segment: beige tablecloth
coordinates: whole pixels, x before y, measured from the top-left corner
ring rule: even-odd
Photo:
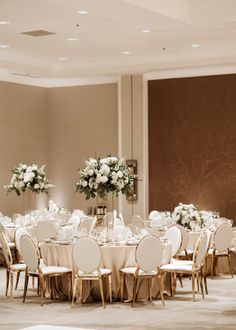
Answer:
[[[112,291],[113,299],[118,299],[120,292],[120,277],[119,270],[124,267],[135,266],[135,252],[136,246],[112,246],[107,245],[101,246],[102,258],[102,262],[101,267],[110,268],[112,271]],[[48,265],[56,265],[69,267],[76,271],[72,257],[72,245],[65,245],[46,243],[42,243],[41,250],[43,258]],[[89,282],[83,287],[84,297],[86,299],[92,296],[94,298],[100,297],[98,283],[95,281],[91,283]],[[138,292],[137,299],[148,299],[148,282],[145,280],[138,283]],[[131,299],[132,295],[132,286],[131,277],[127,276],[125,282],[124,298]],[[163,264],[168,263],[171,256],[171,243],[164,243]],[[153,284],[153,296],[157,297],[159,293],[159,288],[156,279]],[[108,299],[108,288],[107,283],[104,283],[105,293]],[[164,286],[168,288],[169,281],[164,281]],[[67,292],[67,288],[63,287],[63,292]],[[62,284],[66,286],[66,282]],[[151,250],[149,254],[153,253]]]

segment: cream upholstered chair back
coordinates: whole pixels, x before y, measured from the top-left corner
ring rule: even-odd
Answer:
[[[39,243],[47,239],[58,236],[57,235],[57,228],[56,223],[51,220],[42,220],[41,222],[40,220],[36,228],[36,237]]]
[[[177,226],[172,226],[168,228],[164,236],[166,239],[172,243],[172,252],[171,257],[174,257],[178,252],[182,243],[181,231],[180,230]]]
[[[27,235],[25,236],[30,236],[26,229],[22,227],[20,227],[16,229],[15,236],[15,245],[17,249],[21,256],[20,243],[21,237]]]
[[[146,272],[150,272],[158,269],[162,261],[163,255],[163,246],[159,238],[153,235],[148,235],[141,239],[136,249],[136,255],[135,253],[136,262],[139,268]]]
[[[2,253],[3,253],[7,266],[10,267],[12,264],[13,263],[12,258],[11,252],[8,244],[7,238],[4,232],[0,231],[0,244],[2,249]]]
[[[21,254],[24,260],[24,262],[28,268],[29,270],[33,272],[38,270],[39,262],[40,262],[39,253],[36,245],[32,238],[26,235],[25,235],[21,237],[20,242],[20,248]]]
[[[137,215],[133,215],[131,221],[131,223],[140,229],[144,227],[144,224],[142,219],[141,216]]]
[[[173,225],[180,229],[181,235],[181,244],[179,250],[179,252],[183,251],[187,249],[187,246],[189,242],[189,236],[187,230],[182,226],[178,224]]]
[[[79,237],[86,236],[91,236],[92,233],[96,225],[96,217],[86,217],[78,226],[77,230],[79,235]]]
[[[230,248],[232,239],[233,239],[233,233],[229,224],[228,223],[224,223],[217,228],[214,235],[214,245],[217,251],[222,252],[229,248]]]
[[[198,268],[202,266],[207,250],[209,242],[208,235],[205,231],[198,239],[196,244],[195,247],[193,255],[193,260],[195,268]]]
[[[75,243],[73,247],[73,251],[72,253],[75,266],[81,271],[88,274],[93,272],[97,270],[99,267],[101,263],[101,251],[99,246],[95,240],[93,238],[89,237],[80,237]]]

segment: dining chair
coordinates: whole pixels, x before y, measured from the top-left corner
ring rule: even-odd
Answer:
[[[14,237],[16,249],[16,258],[18,263],[20,264],[24,263],[20,248],[20,241],[21,237],[25,235],[30,236],[26,229],[22,227],[20,227],[16,229]],[[19,281],[20,276],[20,272],[17,272],[16,282],[15,286],[15,290],[17,289]]]
[[[127,275],[132,276],[133,280],[133,285],[132,306],[133,308],[137,293],[137,283],[138,279],[148,279],[149,289],[149,298],[152,302],[152,293],[153,279],[157,278],[160,290],[160,295],[164,306],[163,286],[162,279],[162,273],[159,272],[160,267],[163,257],[163,252],[164,248],[159,238],[154,235],[150,234],[150,235],[143,237],[139,242],[136,248],[135,254],[135,258],[137,266],[131,267],[127,267],[120,269],[121,302],[123,299],[123,293],[125,276]]]
[[[190,258],[188,257],[192,256],[193,250],[191,250],[191,252],[187,250],[189,240],[189,236],[187,231],[186,228],[181,225],[177,224],[176,224],[172,226],[174,226],[178,228],[180,230],[181,234],[181,244],[179,248],[178,255],[177,253],[177,258]]]
[[[41,222],[40,220],[36,228],[36,236],[38,243],[42,242],[46,239],[49,239],[53,237],[56,238],[57,234],[57,227],[54,221],[50,220],[42,220]]]
[[[93,238],[89,237],[82,237],[77,240],[73,246],[72,254],[75,267],[77,269],[74,275],[73,287],[72,304],[73,307],[74,303],[77,285],[78,281],[79,283],[80,304],[83,302],[83,281],[93,281],[95,280],[99,282],[99,285],[102,302],[103,308],[105,308],[105,302],[103,284],[103,279],[106,278],[108,279],[109,289],[110,303],[112,303],[112,283],[111,270],[106,268],[100,268],[102,257],[100,246],[98,244]]]
[[[26,267],[26,265],[21,263],[22,264],[14,264],[11,252],[5,233],[2,231],[0,231],[0,242],[2,250],[6,265],[6,289],[5,294],[7,297],[8,293],[9,283],[10,281],[10,295],[11,301],[13,298],[13,279],[14,281],[13,274],[16,273],[18,277],[18,275],[21,271],[25,271]]]
[[[173,225],[174,226],[169,227],[166,232],[164,236],[164,238],[171,242],[172,243],[172,247],[171,258],[173,258],[176,256],[180,249],[182,242],[182,238],[181,231],[177,226]]]
[[[57,277],[61,277],[66,274],[68,278],[68,296],[70,301],[72,285],[71,283],[72,279],[72,269],[65,267],[53,266],[46,266],[44,263],[43,266],[40,262],[40,256],[39,251],[36,244],[31,237],[26,235],[21,237],[20,242],[20,250],[26,265],[25,272],[25,280],[24,289],[23,302],[25,302],[27,293],[29,276],[38,278],[40,295],[41,306],[43,306],[46,289],[46,280],[47,278],[50,287],[51,299],[53,299],[54,293],[53,281]]]
[[[222,223],[216,230],[213,236],[213,248],[209,249],[208,254],[211,258],[211,277],[213,280],[213,276],[218,274],[217,273],[217,262],[218,258],[223,258],[221,257],[227,258],[228,264],[229,273],[232,277],[233,279],[233,275],[231,272],[230,256],[230,252],[231,242],[233,238],[233,233],[231,229],[231,226],[227,223]]]
[[[186,275],[191,276],[192,280],[192,289],[193,301],[195,301],[195,280],[196,276],[200,276],[200,284],[202,296],[204,299],[203,278],[203,265],[208,246],[208,235],[205,231],[199,238],[195,247],[192,261],[179,261],[161,266],[161,271],[163,272],[170,273],[171,284],[170,288],[171,292],[171,295],[173,295],[173,274],[175,278],[177,274],[182,274]]]

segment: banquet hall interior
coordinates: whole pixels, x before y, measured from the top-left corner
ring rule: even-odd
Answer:
[[[236,110],[236,0],[0,0],[0,311],[0,329],[17,330],[60,330],[79,329],[83,330],[206,329],[236,329]]]

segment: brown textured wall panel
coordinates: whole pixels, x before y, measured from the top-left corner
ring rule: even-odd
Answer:
[[[193,203],[202,209],[219,211],[222,216],[232,218],[236,223],[236,75],[223,75],[216,76],[172,79],[149,81],[148,87],[149,99],[149,209],[172,210],[179,202],[188,203]]]

